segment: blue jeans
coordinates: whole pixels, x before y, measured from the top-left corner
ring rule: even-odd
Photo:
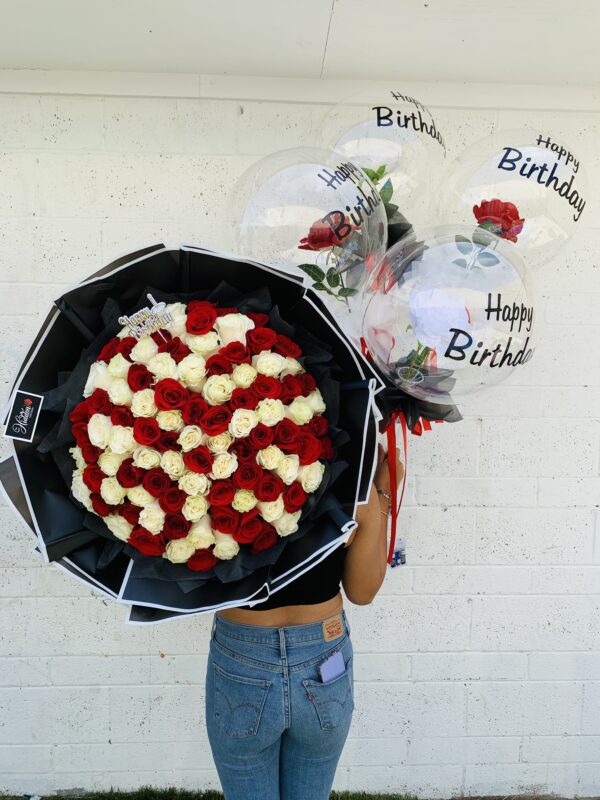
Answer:
[[[328,800],[336,769],[349,729],[354,706],[352,647],[347,619],[344,611],[332,630],[322,622],[278,628],[234,623],[214,615],[206,679],[206,721],[209,741],[226,800]],[[347,671],[327,684],[321,682],[317,666],[339,649],[342,653]]]

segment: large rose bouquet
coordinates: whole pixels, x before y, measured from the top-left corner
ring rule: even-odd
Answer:
[[[224,308],[211,301],[191,301],[186,305],[179,302],[166,305],[167,318],[171,320],[166,327],[136,338],[128,324],[102,348],[89,370],[83,396],[69,416],[76,444],[70,451],[75,463],[71,486],[72,495],[90,512],[101,517],[112,534],[145,555],[159,557],[201,573],[210,570],[221,560],[235,559],[242,546],[255,554],[273,547],[280,538],[296,532],[307,497],[318,489],[333,451],[324,401],[313,376],[301,365],[302,350],[292,339],[272,329],[266,313],[242,313],[236,308]]]

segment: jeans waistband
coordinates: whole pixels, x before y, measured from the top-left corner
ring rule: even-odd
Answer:
[[[318,622],[298,625],[279,627],[273,627],[258,625],[250,625],[234,622],[223,618],[215,614],[213,620],[212,633],[217,632],[234,639],[266,645],[279,646],[283,637],[286,645],[292,645],[297,643],[315,641],[329,641],[339,635],[336,626],[340,617],[344,633],[350,634],[349,624],[344,609]]]

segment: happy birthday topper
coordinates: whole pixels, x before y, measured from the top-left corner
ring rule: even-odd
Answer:
[[[130,316],[121,316],[118,321],[120,325],[129,327],[129,334],[139,340],[144,336],[160,330],[167,327],[174,322],[173,316],[167,309],[166,303],[156,301],[151,294],[146,294],[153,306],[150,308],[146,306]]]

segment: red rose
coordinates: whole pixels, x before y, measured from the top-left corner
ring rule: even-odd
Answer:
[[[120,340],[115,337],[108,341],[101,350],[97,357],[97,361],[103,361],[108,364],[112,358],[119,352]]]
[[[77,422],[72,425],[71,430],[74,437],[77,445],[81,448],[85,445],[91,444],[89,439],[88,432],[88,427],[87,422]]]
[[[87,423],[92,415],[86,400],[85,400],[78,403],[69,414],[69,419],[72,424],[79,423]]]
[[[251,354],[247,347],[239,341],[233,341],[220,350],[220,354],[224,356],[233,364],[250,363],[251,359]]]
[[[110,415],[112,424],[127,427],[133,426],[134,422],[133,413],[132,415],[131,409],[126,406],[114,406]]]
[[[289,403],[294,399],[302,394],[302,386],[297,376],[287,375],[281,379],[281,391],[279,399],[285,404]]]
[[[191,301],[187,307],[186,331],[193,335],[202,335],[209,332],[212,328],[216,319],[217,314],[213,304],[207,301]]]
[[[87,398],[86,403],[91,415],[97,413],[109,416],[113,407],[108,395],[107,391],[98,388]]]
[[[235,307],[217,307],[216,312],[218,317],[219,317],[231,314],[237,314],[241,312]]]
[[[178,337],[175,337],[167,341],[160,341],[158,348],[158,352],[161,353],[165,352],[169,353],[175,362],[177,363],[181,362],[184,358],[192,352],[186,344]]]
[[[161,431],[160,438],[154,444],[154,448],[162,453],[168,450],[179,450],[180,448],[178,441],[179,433],[176,431]]]
[[[144,489],[155,498],[158,498],[171,487],[172,482],[168,475],[160,468],[156,467],[148,470],[145,473],[142,480],[142,485]]]
[[[255,462],[241,462],[236,471],[232,477],[234,483],[238,488],[243,489],[253,490],[258,480],[262,473],[261,468]]]
[[[300,427],[290,419],[284,417],[275,427],[274,443],[283,451],[288,453],[295,452],[297,442],[301,432]]]
[[[324,249],[328,249],[339,245],[351,232],[359,229],[355,226],[351,226],[349,218],[345,215],[342,221],[345,225],[338,225],[336,229],[328,222],[323,219],[319,219],[311,225],[308,236],[301,239],[298,248],[302,250],[316,251]],[[345,232],[341,235],[336,231],[342,230]]]
[[[258,312],[247,312],[246,315],[253,321],[255,325],[255,329],[266,326],[269,322],[269,317],[267,314]]]
[[[130,389],[134,392],[140,391],[149,388],[155,380],[153,375],[144,364],[132,364],[127,373],[127,382]]]
[[[251,549],[252,555],[270,548],[278,542],[279,537],[274,527],[268,523],[263,522],[262,529],[260,533],[256,536],[252,542]]]
[[[211,549],[197,549],[186,563],[187,567],[193,570],[198,571],[205,572],[210,570],[218,563],[219,559],[214,556]]]
[[[277,335],[274,330],[264,327],[256,327],[246,332],[246,340],[248,348],[252,354],[257,354],[265,350],[270,350],[276,341]]]
[[[161,556],[165,550],[166,540],[162,534],[154,535],[149,531],[141,526],[134,528],[129,537],[128,543],[134,547],[145,556]]]
[[[327,419],[323,416],[319,415],[314,415],[311,419],[307,424],[309,431],[319,438],[323,437],[327,434],[329,427],[329,423]]]
[[[201,445],[196,448],[183,454],[183,461],[189,470],[202,474],[205,474],[211,471],[213,460],[213,456],[205,445]]]
[[[213,482],[208,495],[208,499],[211,506],[229,506],[233,500],[236,490],[236,488],[231,480],[218,480]],[[211,520],[213,517],[214,511],[211,509]]]
[[[255,508],[250,511],[240,515],[239,524],[236,530],[232,532],[234,540],[241,544],[247,544],[252,542],[261,532],[263,528],[263,520],[258,509]]]
[[[250,445],[257,450],[264,449],[273,443],[275,432],[274,428],[267,426],[262,423],[258,423],[251,431],[248,438]]]
[[[151,445],[160,438],[161,431],[155,418],[147,418],[139,417],[134,420],[133,429],[133,438],[140,444],[147,446]]]
[[[209,407],[207,402],[200,394],[196,393],[190,392],[189,398],[181,410],[183,420],[188,425],[199,425],[202,416]]]
[[[231,420],[232,414],[231,410],[226,405],[217,405],[209,408],[202,416],[200,422],[200,426],[205,433],[210,437],[218,435],[226,431]]]
[[[100,492],[102,480],[108,476],[95,464],[88,464],[83,471],[82,475],[82,479],[87,488],[93,493],[98,493]]]
[[[136,466],[131,458],[123,461],[119,467],[116,476],[120,485],[125,488],[132,488],[139,485],[142,481],[144,476],[144,471]]]
[[[166,329],[162,328],[157,331],[152,332],[150,335],[155,344],[160,348],[160,345],[172,340],[172,334]]]
[[[283,497],[284,507],[287,512],[293,513],[301,509],[308,497],[307,493],[303,490],[302,486],[298,481],[294,481],[283,490]]]
[[[88,464],[92,463],[96,463],[102,451],[98,448],[94,446],[89,443],[84,442],[80,445],[79,445],[84,459]]]
[[[233,392],[229,404],[230,408],[233,410],[240,408],[254,410],[258,403],[259,399],[251,388],[244,389],[237,387]]]
[[[109,515],[118,511],[118,506],[112,506],[106,503],[102,498],[100,494],[91,494],[90,498],[93,510],[98,515],[104,517]]]
[[[189,399],[189,392],[178,380],[167,378],[159,381],[154,388],[154,402],[158,409],[163,410],[172,410],[182,408]]]
[[[159,497],[159,504],[162,510],[166,513],[175,513],[180,512],[187,498],[187,493],[176,487],[171,487]]]
[[[255,463],[256,455],[256,449],[250,444],[249,437],[246,437],[235,440],[229,447],[229,452],[235,454],[237,457],[239,462],[250,462]]]
[[[239,514],[232,507],[225,506],[211,509],[211,527],[221,532],[233,534],[237,530],[239,523]]]
[[[260,502],[271,502],[276,500],[280,495],[284,488],[284,482],[275,474],[264,471],[259,478],[254,489],[254,493]]]
[[[301,373],[298,377],[302,390],[302,395],[307,396],[316,389],[316,382],[313,376],[308,373]]]
[[[302,355],[302,350],[297,344],[288,337],[278,333],[275,343],[273,347],[273,351],[285,357],[298,358]]]
[[[133,348],[137,343],[137,340],[132,336],[128,336],[120,340],[120,344],[118,350],[121,355],[128,360],[130,360],[130,355]]]
[[[272,377],[259,374],[253,382],[251,387],[258,397],[262,399],[275,399],[279,398],[281,391],[281,385],[278,380]]]
[[[331,460],[334,456],[334,452],[332,442],[329,436],[326,436],[318,440],[320,441],[321,447],[320,458],[323,460]]]
[[[139,521],[139,516],[142,510],[142,508],[133,504],[128,501],[126,501],[120,505],[118,513],[132,525],[137,526]]]
[[[504,202],[496,198],[489,201],[483,200],[479,206],[473,206],[473,212],[477,220],[479,226],[497,235],[501,238],[516,242],[518,236],[522,231],[525,220],[520,218],[519,212],[517,208],[513,203]]]
[[[312,463],[318,459],[321,453],[321,441],[308,431],[301,431],[296,444],[296,449],[301,465],[307,465]]]
[[[206,373],[207,377],[214,375],[229,374],[233,371],[233,364],[226,356],[221,353],[216,353],[208,358],[206,361]]]
[[[186,536],[191,526],[191,523],[183,517],[182,513],[166,513],[163,529],[163,533],[168,540],[178,539]]]

